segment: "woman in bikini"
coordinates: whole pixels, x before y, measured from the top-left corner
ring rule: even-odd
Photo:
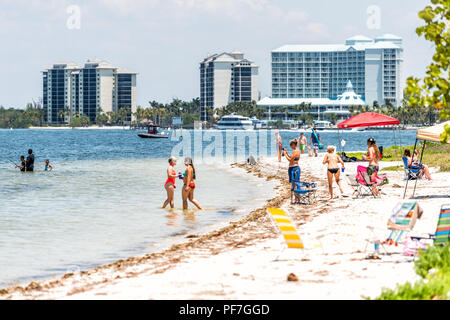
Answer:
[[[192,159],[190,157],[186,157],[185,160],[186,169],[183,175],[183,180],[184,184],[182,192],[183,210],[188,210],[188,199],[192,203],[199,209],[201,210],[202,208],[198,202],[198,201],[194,199],[194,194],[195,184],[194,180],[196,179],[195,168],[194,168]]]
[[[429,170],[428,166],[424,164],[420,163],[419,158],[419,150],[415,150],[414,155],[415,156],[411,157],[411,153],[409,149],[405,149],[404,153],[404,157],[406,157],[407,158],[408,166],[416,166],[421,168],[423,172],[423,173],[428,180],[432,180]]]
[[[333,175],[339,188],[342,196],[343,196],[343,190],[341,185],[340,172],[338,164],[341,163],[343,169],[345,168],[344,163],[339,155],[334,153],[335,149],[332,145],[327,148],[327,153],[324,158],[323,163],[328,165],[327,176],[328,180],[329,192],[332,200],[333,198]]]
[[[175,184],[175,180],[177,176],[177,174],[174,168],[176,164],[177,159],[175,157],[171,157],[168,159],[169,165],[167,169],[167,177],[168,177],[165,183],[164,187],[166,190],[167,194],[167,198],[162,207],[163,208],[164,208],[170,203],[171,208],[173,209],[174,207],[174,200]]]
[[[284,155],[289,162],[289,167],[288,171],[289,177],[289,182],[292,182],[292,178],[295,181],[299,181],[300,177],[300,170],[299,163],[300,155],[300,151],[298,148],[298,143],[297,139],[294,139],[290,141],[290,146],[293,151],[291,155],[288,154],[286,149],[283,150],[284,154]]]

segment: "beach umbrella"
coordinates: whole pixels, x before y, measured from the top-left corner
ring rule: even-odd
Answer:
[[[381,114],[376,113],[372,112],[366,112],[357,115],[346,120],[338,124],[337,127],[340,129],[352,128],[361,127],[384,126],[399,125],[399,120],[395,118]]]
[[[339,123],[337,126],[338,129],[344,129],[362,127],[387,126],[392,126],[397,125],[400,123],[398,119],[385,115],[372,112],[365,112],[352,117]],[[338,136],[340,139],[340,131],[338,131]],[[395,130],[394,132],[394,144],[395,142]],[[342,148],[343,151],[343,145]]]

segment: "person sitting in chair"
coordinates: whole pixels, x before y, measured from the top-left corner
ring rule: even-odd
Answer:
[[[415,156],[411,157],[411,153],[409,149],[405,149],[404,153],[404,157],[408,158],[407,159],[408,166],[413,167],[417,167],[421,169],[419,174],[421,178],[424,174],[427,180],[432,180],[429,170],[428,166],[424,164],[421,164],[418,159],[419,155],[419,150],[415,150],[414,155]]]

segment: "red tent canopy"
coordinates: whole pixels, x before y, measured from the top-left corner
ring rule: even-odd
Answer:
[[[341,129],[359,127],[380,126],[395,125],[399,124],[399,120],[388,116],[376,113],[370,112],[359,114],[344,121],[338,124],[337,127]]]

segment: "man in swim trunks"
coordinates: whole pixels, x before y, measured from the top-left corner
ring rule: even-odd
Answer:
[[[275,141],[277,146],[278,161],[281,162],[281,158],[283,150],[282,141],[282,139],[278,132],[275,133],[276,139]]]
[[[317,132],[317,130],[315,126],[314,126],[312,130],[313,130],[310,140],[310,145],[313,146],[314,154],[316,158],[318,156],[319,144],[322,143],[320,135]]]
[[[298,140],[299,148],[302,154],[304,154],[307,147],[307,143],[308,143],[307,139],[303,132],[302,131]]]
[[[298,142],[297,143],[297,139],[294,139],[290,141],[290,146],[293,151],[291,155],[288,154],[286,149],[283,150],[284,154],[284,155],[289,162],[289,167],[288,172],[289,178],[289,182],[292,182],[292,179],[297,180],[299,181],[300,177],[300,170],[299,163],[300,155],[300,151],[297,146]]]

